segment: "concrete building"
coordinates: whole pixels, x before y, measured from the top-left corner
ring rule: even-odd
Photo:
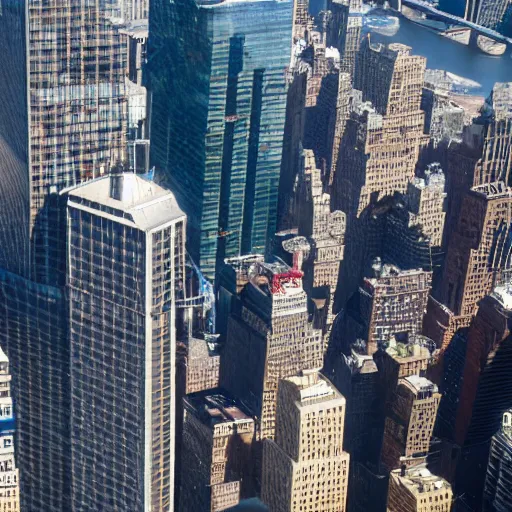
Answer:
[[[349,465],[349,454],[343,451],[345,399],[327,379],[317,372],[304,372],[299,376],[282,379],[279,385],[275,440],[264,440],[263,458],[262,501],[267,504],[272,512],[297,512],[301,511],[330,512],[344,512],[346,505]]]
[[[15,449],[15,436],[16,430],[14,409],[11,388],[11,378],[9,365],[9,361],[2,349],[0,347],[0,387],[1,391],[0,398],[0,512],[20,512],[20,494],[19,471],[16,464]]]
[[[462,138],[462,133],[464,125],[464,118],[465,114],[464,109],[451,100],[448,91],[437,88],[424,87],[422,93],[421,107],[425,114],[425,131],[430,134],[430,144],[434,149],[438,148],[441,143],[446,142],[460,141]]]
[[[438,392],[438,387],[424,377],[413,375],[399,380],[398,384],[391,402],[391,408],[385,423],[384,435],[381,458],[382,464],[390,471],[405,465],[409,467],[424,463],[428,452],[441,396]]]
[[[445,187],[445,177],[439,163],[433,163],[428,165],[424,172],[422,177],[415,177],[408,185],[405,197],[406,202],[411,215],[409,226],[420,226],[422,234],[428,237],[434,254],[440,254],[443,240],[445,217],[445,200],[446,196]]]
[[[460,214],[455,230],[450,236],[449,240],[443,277],[438,298],[457,316],[465,317],[468,326],[472,315],[476,314],[478,301],[491,292],[495,286],[507,280],[510,273],[511,239],[509,235],[512,219],[512,192],[502,181],[473,187],[464,197]]]
[[[217,388],[219,387],[220,355],[216,337],[206,335],[203,339],[193,338],[189,338],[186,347],[186,356],[185,361],[186,367],[185,376],[186,380],[185,385],[185,393],[190,394]]]
[[[452,510],[453,496],[451,485],[444,479],[432,474],[426,466],[422,466],[406,469],[397,469],[391,472],[390,476],[388,496],[388,504],[387,508],[388,512],[449,512]]]
[[[179,510],[184,512],[197,511],[219,512],[235,506],[243,495],[247,495],[251,483],[252,469],[251,451],[255,433],[255,422],[241,407],[236,401],[220,393],[211,392],[188,395],[184,401],[185,411],[183,433],[181,488]]]
[[[264,253],[276,230],[277,206],[287,104],[288,76],[291,60],[294,3],[290,0],[218,2],[187,0],[171,3],[160,0],[152,4],[149,17],[148,66],[152,101],[151,124],[151,165],[155,165],[157,178],[175,192],[177,199],[189,218],[189,253],[207,278],[213,279],[217,264],[221,265],[225,258],[253,252]],[[180,81],[174,79],[174,69],[182,69]]]
[[[501,428],[493,437],[490,452],[484,489],[484,505],[483,510],[486,512],[506,512],[510,505],[512,499],[510,482],[512,478],[512,409],[504,412]]]
[[[367,331],[365,339],[367,348],[367,353],[371,355],[376,352],[380,344],[386,342],[393,336],[416,334],[420,334],[427,303],[431,280],[431,273],[420,270],[401,271],[396,267],[384,265],[377,277],[365,279],[360,293],[362,302],[362,310],[368,312],[367,323]]]
[[[304,288],[309,297],[314,303],[315,311],[318,315],[318,323],[324,330],[328,330],[332,324],[334,317],[333,309],[334,303],[334,297],[338,282],[340,264],[343,258],[344,250],[344,238],[346,227],[346,215],[340,211],[331,211],[331,196],[324,191],[320,170],[316,168],[313,150],[303,150],[303,163],[300,175],[299,194],[298,237],[286,239],[282,244],[285,251],[292,255],[297,264],[304,272]]]
[[[255,264],[251,270],[250,279],[241,294],[241,299],[229,320],[228,333],[221,360],[221,386],[246,403],[259,419],[261,439],[274,437],[276,412],[277,389],[279,380],[287,376],[296,374],[301,371],[319,369],[323,366],[323,361],[326,345],[326,339],[321,329],[316,329],[310,321],[307,306],[307,297],[302,284],[302,272],[276,259],[272,262]]]
[[[422,377],[426,376],[429,365],[432,360],[432,352],[435,346],[434,342],[425,336],[419,335],[409,335],[404,342],[397,341],[394,337],[391,337],[387,346],[376,352],[373,357],[378,368],[379,373],[380,391],[384,403],[388,403],[391,400],[400,379],[415,375]]]
[[[172,509],[174,489],[175,381],[175,299],[183,293],[186,217],[179,207],[172,193],[134,174],[121,174],[97,179],[67,191],[68,227],[68,283],[71,365],[70,371],[71,409],[70,419],[72,475],[71,510],[108,509],[122,511]]]
[[[498,394],[494,387],[507,373],[508,363],[506,355],[510,349],[510,328],[512,320],[512,294],[510,288],[503,286],[495,288],[493,293],[480,301],[479,309],[467,332],[467,345],[459,404],[456,421],[456,441],[461,445],[468,441],[487,440],[497,431],[501,421],[502,407],[506,408],[511,397],[510,392],[512,388],[504,381],[502,391]]]

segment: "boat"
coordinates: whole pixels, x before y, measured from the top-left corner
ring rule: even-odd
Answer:
[[[452,26],[445,31],[440,33],[441,36],[448,38],[454,41],[465,45],[469,45],[471,33],[471,29],[467,27],[459,26]]]
[[[502,56],[506,49],[506,44],[498,42],[491,38],[484,36],[480,34],[477,38],[477,45],[480,50],[485,53],[492,56]]]

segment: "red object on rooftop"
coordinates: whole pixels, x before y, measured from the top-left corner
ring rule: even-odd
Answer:
[[[272,283],[272,294],[280,293],[280,294],[284,293],[283,284],[287,283],[296,288],[300,286],[299,280],[303,278],[303,272],[295,269],[291,269],[290,271],[273,275]]]

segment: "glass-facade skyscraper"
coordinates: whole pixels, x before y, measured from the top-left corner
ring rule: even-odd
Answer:
[[[71,405],[69,372],[70,360],[65,284],[65,212],[59,192],[63,189],[108,172],[112,166],[124,163],[127,114],[127,102],[125,92],[126,48],[116,15],[128,1],[116,0],[2,0],[0,4],[0,30],[4,36],[0,40],[0,231],[0,342],[10,360],[14,382],[24,382],[23,386],[15,387],[18,419],[17,437],[22,511],[71,511],[71,474],[69,414]]]
[[[185,216],[178,206],[172,193],[134,174],[103,176],[68,191],[68,275],[71,411],[70,417],[72,485],[70,511],[161,512],[173,510],[174,493],[175,415],[175,299],[182,298],[185,269]]]
[[[152,102],[150,135],[151,139],[151,160],[157,171],[156,177],[172,189],[188,217],[189,250],[207,278],[213,278],[217,262],[224,258],[250,252],[264,252],[268,239],[275,231],[287,92],[287,72],[290,64],[292,41],[293,0],[232,0],[226,1],[156,0],[151,4],[149,24],[148,61]]]
[[[10,0],[1,3],[0,30],[7,35],[0,44],[0,89],[3,98],[0,110],[0,161],[3,177],[0,189],[0,200],[7,206],[0,211],[0,266],[6,269],[45,284],[62,283],[65,267],[59,252],[63,249],[62,232],[58,227],[60,220],[59,216],[58,191],[109,171],[110,167],[124,161],[127,108],[124,81],[126,69],[125,45],[114,21],[108,18],[107,4],[90,0],[30,0],[23,2]]]

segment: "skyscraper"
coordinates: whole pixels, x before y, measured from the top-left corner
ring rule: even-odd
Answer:
[[[63,250],[63,232],[57,224],[61,210],[58,200],[58,191],[109,171],[110,166],[123,162],[126,126],[126,100],[124,90],[124,76],[126,65],[125,48],[117,27],[108,19],[106,9],[94,1],[53,0],[49,2],[9,2],[2,6],[0,29],[9,36],[1,42],[0,80],[4,97],[0,119],[2,168],[5,177],[0,194],[2,203],[13,207],[2,211],[1,224],[0,265],[9,270],[45,283],[63,282],[65,263],[59,251]]]
[[[512,498],[512,490],[510,483],[512,476],[512,410],[509,410],[504,413],[501,429],[493,436],[484,489],[484,510],[487,512],[506,512],[510,505]]]
[[[150,33],[148,58],[152,99],[151,128],[151,160],[161,180],[170,186],[189,218],[189,238],[191,255],[208,278],[213,279],[216,264],[225,258],[253,251],[264,253],[268,239],[275,233],[278,191],[287,100],[287,70],[290,65],[292,42],[293,2],[276,0],[221,2],[202,0],[178,0],[172,3],[159,0],[152,4],[149,27]]]
[[[391,472],[389,484],[388,503],[387,511],[392,512],[450,512],[452,508],[453,493],[450,485],[447,481],[440,477],[432,474],[425,466],[406,469],[397,469]]]
[[[172,193],[133,174],[120,174],[97,179],[68,191],[68,282],[71,365],[70,371],[72,483],[71,510],[172,510],[174,489],[175,379],[175,300],[182,292],[184,273],[184,238],[186,219]]]
[[[454,231],[450,236],[442,282],[440,286],[440,299],[458,316],[466,317],[468,326],[471,315],[476,313],[478,301],[491,292],[494,286],[506,281],[510,275],[512,266],[512,241],[510,237],[512,226],[512,190],[501,181],[473,187],[464,197],[459,219]]]
[[[70,360],[67,339],[67,307],[63,290],[55,286],[65,283],[65,212],[58,194],[62,189],[108,172],[112,166],[123,163],[126,126],[126,103],[124,79],[126,69],[125,44],[113,19],[113,3],[70,0],[53,0],[41,2],[31,0],[27,2],[2,2],[0,19],[0,30],[7,35],[0,43],[0,86],[3,98],[0,108],[0,163],[3,178],[0,185],[0,265],[0,340],[11,362],[14,380],[27,383],[15,389],[19,415],[17,436],[25,449],[18,456],[21,478],[21,505],[24,510],[69,511],[70,490],[69,371]]]
[[[0,347],[0,386],[1,390],[0,405],[0,510],[3,512],[20,512],[19,471],[16,465],[14,437],[15,433],[15,417],[11,392],[11,377],[9,367],[9,360]]]
[[[252,475],[252,467],[251,450],[255,432],[254,421],[235,400],[222,394],[214,392],[188,395],[184,401],[185,413],[184,426],[180,505],[179,509],[184,512],[200,511],[209,512],[220,512],[238,504],[240,497],[251,489]]]
[[[343,451],[343,441],[346,400],[327,379],[317,372],[306,372],[300,375],[283,379],[279,384],[275,440],[264,440],[262,499],[273,512],[297,512],[301,511],[322,512],[345,512],[350,455]]]
[[[296,374],[302,370],[313,370],[322,368],[325,349],[325,338],[322,330],[315,328],[309,317],[307,306],[307,296],[303,288],[301,271],[290,267],[278,259],[269,263],[256,263],[251,269],[250,281],[241,292],[239,301],[229,319],[227,339],[221,359],[221,386],[239,398],[251,408],[254,414],[260,418],[260,438],[273,438],[275,430],[277,393],[279,380],[287,376]]]
[[[410,467],[424,462],[428,452],[441,396],[438,392],[437,386],[424,377],[413,375],[399,380],[391,405],[390,411],[386,419],[381,459],[384,466],[389,470],[397,469],[403,464]]]

